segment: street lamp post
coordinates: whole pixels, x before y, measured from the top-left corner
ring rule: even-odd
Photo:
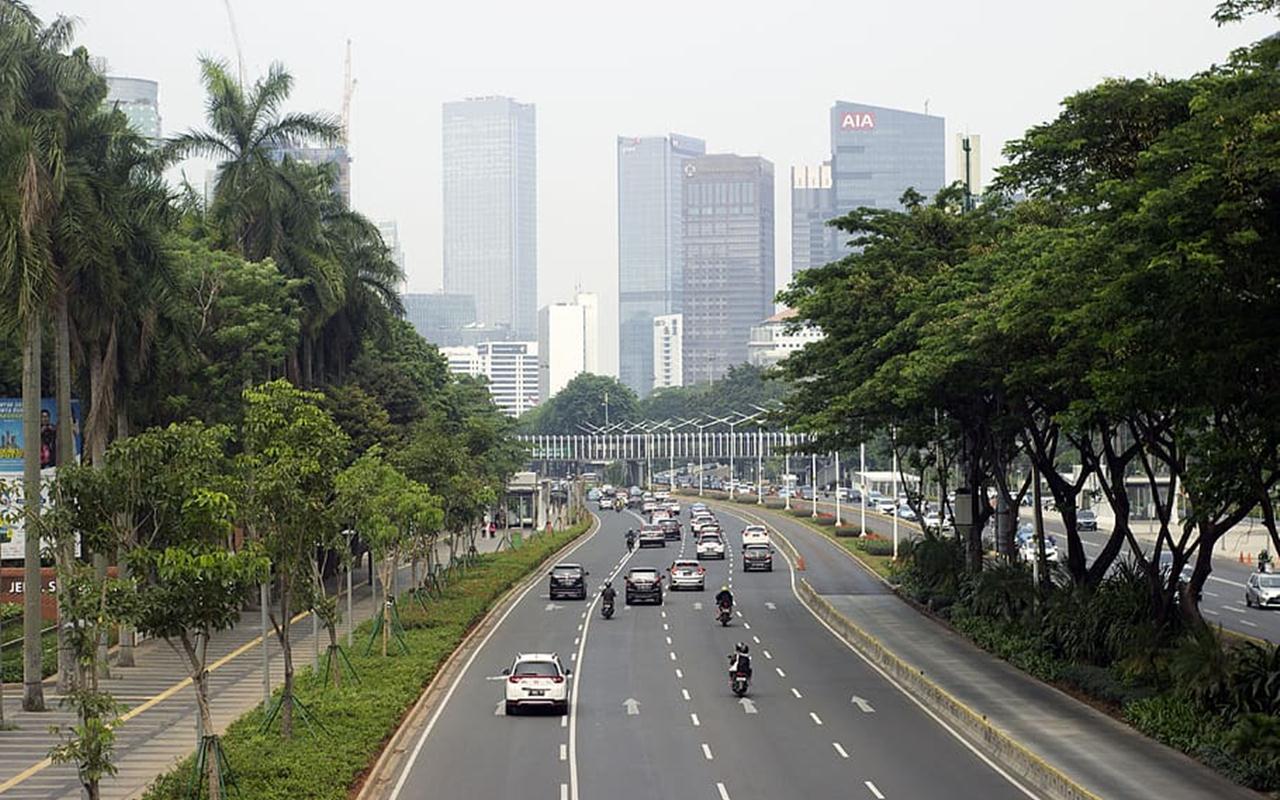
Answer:
[[[817,506],[817,475],[816,452],[811,450],[811,479],[810,483],[811,487],[812,507],[812,517],[816,519],[818,515]]]
[[[834,492],[835,498],[835,525],[840,526],[842,521],[841,516],[840,493],[841,487],[840,454],[838,448],[834,454],[835,470]]]
[[[757,423],[757,505],[763,505],[763,479],[762,470],[763,460],[762,456],[763,452],[763,422],[759,421]]]
[[[866,477],[865,454],[865,443],[860,443],[859,451],[860,459],[860,472],[859,477],[860,499],[860,523],[861,529],[860,536],[866,536],[866,513],[868,498],[868,494]]]
[[[784,500],[784,508],[789,511],[791,507],[791,496],[793,489],[793,482],[791,478],[792,474],[790,466],[790,443],[789,426],[784,428],[784,438],[783,442],[785,463],[784,466],[784,485],[786,488]]]
[[[896,562],[899,554],[899,547],[898,524],[899,516],[897,506],[897,502],[899,489],[898,484],[898,462],[895,442],[892,430],[890,442],[892,447],[893,485],[894,500],[893,529],[893,557]]]

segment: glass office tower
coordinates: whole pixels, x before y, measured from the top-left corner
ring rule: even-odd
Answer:
[[[531,339],[536,336],[537,282],[535,105],[518,103],[507,97],[484,97],[443,104],[443,272],[445,293],[474,296],[478,323],[489,327],[507,327],[516,339]]]

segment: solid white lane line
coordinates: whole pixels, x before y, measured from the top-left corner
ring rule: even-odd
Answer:
[[[708,744],[702,742],[701,747],[703,752],[706,760],[713,760],[713,756]]]
[[[833,747],[842,758],[848,759],[849,755],[841,745],[837,742],[833,742]]]
[[[815,712],[810,712],[809,715],[815,724],[820,726],[824,724],[823,723],[819,716]]]
[[[695,713],[690,713],[691,723],[696,727],[700,726],[700,721],[698,715]]]
[[[775,670],[779,676],[785,678],[786,674],[781,668],[775,667]]]
[[[1235,613],[1244,614],[1250,613],[1244,609],[1231,606],[1221,606],[1224,609]]]
[[[791,691],[796,699],[801,699],[803,696],[796,688],[792,687]]]
[[[681,691],[683,699],[687,701],[691,700],[688,690],[682,688]]]
[[[559,760],[563,761],[567,760],[567,743],[561,743],[559,746]]]
[[[721,782],[717,782],[716,785],[720,798],[720,800],[731,800],[729,794],[728,794],[724,784]]]
[[[766,649],[767,650],[763,650],[763,653],[766,658],[772,660],[772,656],[770,652]]]
[[[864,782],[866,786],[877,800],[885,800],[885,795],[883,795],[873,782],[868,780]]]

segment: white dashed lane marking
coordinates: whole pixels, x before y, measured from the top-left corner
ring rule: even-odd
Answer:
[[[702,742],[701,747],[703,752],[706,760],[713,760],[713,756],[708,744]]]
[[[845,750],[838,742],[833,742],[833,747],[841,757],[846,759],[849,758],[849,754]]]
[[[696,727],[700,726],[700,721],[698,715],[695,713],[691,713],[690,716],[692,724]]]
[[[777,674],[781,677],[785,678],[786,674],[781,668],[775,667],[775,670]]]
[[[824,724],[823,723],[820,717],[814,712],[810,712],[809,715],[815,724],[820,726]]]
[[[801,699],[803,696],[798,690],[793,687],[792,686],[791,691],[796,699]]]
[[[866,786],[877,800],[885,800],[885,795],[883,795],[873,782],[868,780],[864,782]]]

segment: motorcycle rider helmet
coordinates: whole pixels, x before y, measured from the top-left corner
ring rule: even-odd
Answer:
[[[735,646],[735,650],[736,652],[744,655],[748,653],[749,649],[747,644],[740,641]]]
[[[607,589],[612,588],[612,584],[611,581],[606,581],[603,588]]]
[[[728,591],[728,586],[726,585],[722,585],[721,590],[719,590],[723,592]]]

